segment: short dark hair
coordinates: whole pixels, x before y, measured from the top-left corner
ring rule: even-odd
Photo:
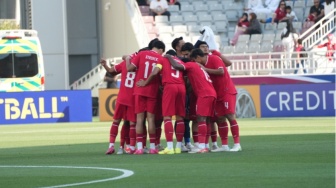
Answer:
[[[154,39],[153,39],[149,42],[148,47],[150,49],[154,48],[153,47],[154,42],[159,41],[159,40],[160,39],[156,38]]]
[[[188,42],[187,42],[182,46],[181,51],[192,51],[194,49],[194,45],[192,43]]]
[[[292,10],[291,6],[286,6],[285,9],[288,10]]]
[[[157,40],[159,41],[154,42],[153,45],[153,49],[154,47],[158,49],[162,49],[164,53],[165,51],[165,44],[161,41]]]
[[[202,45],[205,44],[205,45],[209,46],[208,45],[205,41],[202,41],[198,40],[194,46],[194,48],[199,48],[201,44]]]
[[[151,50],[151,49],[147,47],[143,47],[145,48],[141,48],[139,51],[138,49],[138,52]]]
[[[195,59],[198,57],[196,56],[204,57],[205,55],[201,49],[197,48],[196,48],[192,50],[190,56],[191,59]]]
[[[171,49],[167,51],[166,54],[173,55],[171,56],[176,56],[177,55],[175,51]]]
[[[302,44],[302,39],[298,39],[297,42],[298,44]]]
[[[176,48],[179,43],[179,41],[183,40],[183,37],[178,37],[180,38],[176,38],[172,41],[171,45],[174,50],[176,50]]]

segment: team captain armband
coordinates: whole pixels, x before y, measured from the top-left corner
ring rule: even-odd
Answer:
[[[156,64],[156,68],[157,66],[161,71],[162,69],[162,65],[160,64]]]

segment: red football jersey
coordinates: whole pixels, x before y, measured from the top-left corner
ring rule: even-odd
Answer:
[[[214,87],[216,90],[218,97],[218,99],[224,99],[221,97],[223,97],[225,93],[233,94],[237,94],[237,92],[234,84],[233,83],[229,73],[222,60],[217,56],[213,55],[209,55],[208,58],[208,59],[205,65],[206,68],[215,69],[223,68],[224,70],[224,75],[220,76],[221,75],[210,75],[211,80],[212,79]]]
[[[187,62],[189,63],[182,64],[182,65],[187,73],[189,80],[194,92],[197,97],[201,97],[212,96],[216,98],[216,91],[215,91],[211,81],[210,77],[206,71],[202,69],[199,65],[193,62]]]
[[[149,76],[155,67],[158,61],[160,61],[163,57],[159,54],[157,52],[150,50],[152,51],[142,51],[137,54],[134,58],[132,58],[131,62],[136,68],[136,73],[135,82],[139,81],[141,79],[146,80]],[[153,98],[157,98],[157,93],[159,89],[159,77],[155,77],[149,84],[144,87],[134,87],[134,95],[139,95]]]
[[[162,84],[164,85],[168,83],[171,84],[184,84],[183,71],[180,71],[173,68],[167,58],[162,58],[157,64],[162,66],[161,72],[162,78]],[[183,64],[183,62],[179,59],[175,57],[173,57],[174,60],[181,64]]]
[[[121,79],[119,93],[117,99],[117,101],[121,104],[129,106],[134,106],[134,99],[133,95],[135,82],[135,76],[136,76],[135,72],[128,72],[126,67],[126,63],[127,62],[123,61],[122,62],[114,66],[114,68],[117,73],[121,73]]]

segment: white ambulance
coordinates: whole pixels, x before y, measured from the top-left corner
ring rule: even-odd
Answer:
[[[37,31],[33,30],[0,30],[0,92],[34,91],[43,91],[45,78],[43,58],[41,47],[39,39],[37,35]]]

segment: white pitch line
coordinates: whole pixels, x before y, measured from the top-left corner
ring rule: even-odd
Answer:
[[[116,180],[124,178],[126,178],[133,175],[134,173],[133,171],[122,169],[111,168],[93,167],[88,167],[70,166],[16,166],[4,165],[0,165],[0,168],[56,168],[75,169],[88,169],[101,170],[120,171],[123,173],[121,176],[119,176],[111,178],[90,181],[77,183],[67,184],[44,187],[40,187],[43,188],[54,188],[67,187],[74,186],[91,184],[103,182]]]

